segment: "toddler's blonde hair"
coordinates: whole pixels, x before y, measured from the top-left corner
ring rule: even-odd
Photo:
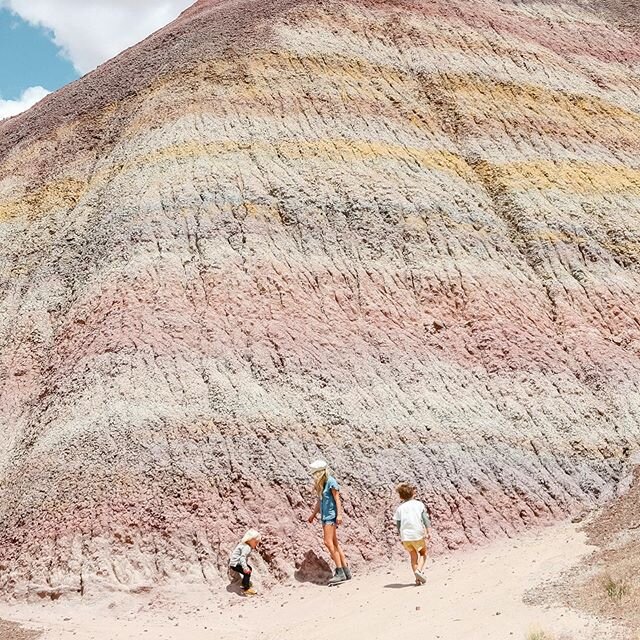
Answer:
[[[261,535],[258,531],[254,529],[249,529],[245,534],[242,539],[242,543],[246,543],[250,541],[256,539],[254,540],[260,541],[261,539]]]

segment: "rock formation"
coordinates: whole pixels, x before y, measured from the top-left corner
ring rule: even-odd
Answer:
[[[16,595],[133,590],[182,579],[222,584],[228,550],[248,524],[267,533],[260,575],[267,581],[313,570],[322,555],[318,530],[305,522],[312,499],[306,465],[319,454],[331,461],[343,486],[348,517],[342,532],[354,564],[385,556],[396,543],[389,516],[394,482],[412,479],[431,509],[439,547],[454,548],[525,528],[604,501],[621,476],[640,436],[640,42],[621,2],[486,0],[201,0],[174,23],[20,116],[0,123],[0,462],[0,592]]]

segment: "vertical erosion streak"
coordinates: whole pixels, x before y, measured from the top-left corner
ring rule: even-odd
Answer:
[[[500,168],[484,159],[477,153],[468,150],[470,140],[473,135],[466,118],[460,111],[454,97],[445,91],[438,79],[424,74],[419,75],[423,94],[441,122],[443,130],[455,141],[459,148],[461,157],[471,169],[489,196],[495,214],[506,223],[510,240],[533,272],[549,296],[552,309],[551,317],[555,320],[555,302],[547,284],[551,274],[544,267],[544,252],[537,239],[533,236],[530,222],[527,214],[516,202],[502,178]]]

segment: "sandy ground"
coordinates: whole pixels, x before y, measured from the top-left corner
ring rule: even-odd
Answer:
[[[587,640],[624,638],[622,631],[585,614],[560,607],[543,608],[525,604],[522,599],[528,590],[537,588],[577,563],[592,551],[575,525],[564,523],[535,532],[514,540],[504,540],[482,547],[429,561],[427,586],[415,587],[408,564],[399,564],[364,575],[358,575],[350,582],[334,588],[309,584],[283,586],[262,596],[247,600],[230,593],[214,595],[205,589],[140,596],[112,596],[98,603],[74,601],[40,604],[0,605],[0,617],[20,622],[30,629],[43,629],[41,640],[127,640],[145,638],[176,640],[302,640],[348,639],[389,640],[402,636],[444,640],[525,640],[533,630],[542,630],[555,639]]]

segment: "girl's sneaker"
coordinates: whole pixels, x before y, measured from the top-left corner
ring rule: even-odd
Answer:
[[[414,573],[416,578],[416,584],[424,584],[427,582],[426,578],[422,572],[418,570],[417,569]]]
[[[351,580],[352,578],[352,574],[349,568],[347,567],[343,567],[344,573],[347,580]]]
[[[328,585],[333,586],[341,583],[346,581],[347,579],[343,568],[337,568],[333,577],[329,580]]]
[[[257,595],[257,591],[255,589],[251,588],[248,589],[243,591],[243,595],[246,597],[252,597]]]

